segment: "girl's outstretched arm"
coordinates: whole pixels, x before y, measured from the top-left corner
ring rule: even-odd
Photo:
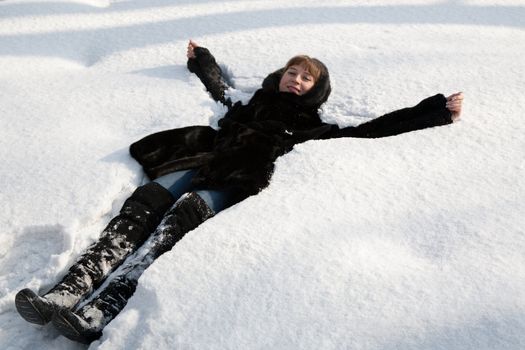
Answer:
[[[231,101],[225,98],[225,92],[229,87],[225,81],[222,72],[215,59],[208,49],[200,46],[190,39],[187,49],[187,55],[188,59],[187,66],[190,71],[191,72],[196,74],[209,92],[214,100],[220,102],[229,107],[231,107]]]
[[[384,115],[357,126],[347,127],[341,129],[334,125],[328,133],[324,134],[322,138],[358,137],[359,138],[375,138],[391,136],[420,129],[449,124],[459,119],[461,111],[463,98],[463,94],[459,92],[446,97],[442,93],[425,99],[415,106],[401,109]]]

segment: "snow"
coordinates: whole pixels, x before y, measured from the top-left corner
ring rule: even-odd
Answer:
[[[14,294],[25,286],[43,292],[61,277],[79,254],[93,241],[132,191],[145,180],[139,166],[128,156],[127,145],[152,132],[183,126],[215,124],[226,109],[212,101],[197,78],[186,70],[186,42],[190,38],[210,48],[238,89],[231,94],[247,99],[264,77],[296,53],[306,53],[321,59],[330,69],[333,91],[321,114],[326,121],[351,126],[440,92],[464,91],[466,97],[462,120],[455,124],[382,139],[344,139],[306,142],[279,159],[269,188],[205,222],[154,263],[141,278],[138,289],[122,313],[106,327],[103,337],[88,348],[92,349],[525,349],[525,181],[524,97],[525,7],[524,0],[406,1],[401,0],[347,1],[275,0],[187,1],[147,0],[0,1],[0,146],[2,187],[0,193],[0,347],[4,349],[86,349],[59,335],[51,325],[40,327],[27,324],[15,311]]]

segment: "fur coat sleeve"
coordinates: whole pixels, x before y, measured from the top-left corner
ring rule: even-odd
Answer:
[[[451,113],[446,107],[446,100],[445,96],[441,94],[426,98],[415,106],[394,111],[362,124],[354,127],[340,128],[334,124],[329,131],[321,136],[322,139],[346,137],[371,138],[385,137],[436,126],[446,125],[452,123]]]
[[[187,66],[189,71],[197,75],[214,100],[223,104],[229,107],[231,106],[231,101],[225,98],[225,92],[229,87],[225,80],[221,69],[217,63],[214,57],[209,50],[203,47],[197,47],[194,49],[195,57],[196,58],[188,59]]]

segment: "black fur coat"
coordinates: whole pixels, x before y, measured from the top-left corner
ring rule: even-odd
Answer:
[[[221,75],[221,70],[207,49],[199,47],[195,50],[196,58],[188,60],[188,68],[200,78],[214,99],[227,105],[230,109],[219,122],[219,131],[207,126],[192,126],[159,132],[148,136],[132,144],[129,152],[143,167],[147,175],[153,179],[168,173],[185,169],[196,169],[197,173],[192,180],[196,188],[217,189],[234,188],[240,199],[255,194],[268,185],[276,158],[290,151],[295,144],[314,139],[324,139],[342,137],[383,137],[424,128],[451,123],[451,114],[445,106],[446,100],[442,94],[425,99],[415,106],[390,113],[356,127],[340,128],[336,125],[322,123],[317,111],[330,95],[330,84],[328,70],[324,69],[313,89],[303,96],[278,91],[279,82],[283,72],[283,68],[271,74],[264,80],[262,88],[258,89],[247,105],[239,103],[233,104],[225,98],[224,92],[228,87]]]

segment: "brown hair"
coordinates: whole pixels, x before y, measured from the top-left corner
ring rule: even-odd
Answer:
[[[306,55],[298,55],[291,58],[286,64],[284,70],[287,71],[291,66],[296,65],[301,66],[310,73],[313,77],[315,82],[317,82],[324,70],[324,66],[321,62],[314,58],[310,57]]]

